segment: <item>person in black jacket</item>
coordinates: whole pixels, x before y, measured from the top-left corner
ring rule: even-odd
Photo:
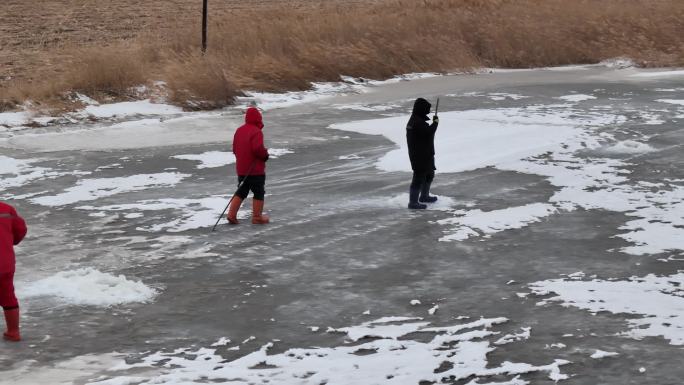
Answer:
[[[439,120],[436,114],[432,120],[432,124],[426,123],[429,119],[428,115],[431,109],[431,104],[426,100],[422,98],[418,98],[414,104],[413,111],[406,128],[409,156],[413,172],[413,178],[410,187],[410,197],[408,207],[410,209],[426,209],[427,205],[419,202],[430,203],[437,201],[437,197],[429,195],[430,186],[434,178],[435,166],[434,136],[438,126]]]

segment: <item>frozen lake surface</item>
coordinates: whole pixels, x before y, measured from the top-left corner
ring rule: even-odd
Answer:
[[[459,384],[680,384],[684,373],[681,363],[684,333],[684,71],[620,69],[578,66],[562,70],[496,71],[487,74],[443,76],[421,74],[387,82],[351,82],[316,86],[316,92],[282,95],[250,94],[265,110],[265,138],[274,155],[268,164],[266,208],[273,220],[269,226],[249,225],[249,201],[241,210],[242,225],[210,229],[236,185],[230,140],[241,119],[240,108],[206,113],[187,113],[146,102],[88,108],[106,121],[33,129],[0,129],[0,197],[16,206],[29,223],[29,237],[18,249],[16,284],[22,307],[24,343],[0,343],[0,384],[334,384],[345,385],[454,383]],[[437,136],[437,176],[432,190],[441,200],[422,213],[406,209],[410,179],[404,128],[414,98],[440,99],[440,125]],[[27,118],[6,115],[5,124]]]

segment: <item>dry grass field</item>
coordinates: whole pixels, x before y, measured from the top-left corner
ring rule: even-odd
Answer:
[[[78,91],[99,99],[123,99],[132,97],[130,87],[164,80],[170,100],[189,108],[214,108],[229,104],[241,89],[278,91],[307,88],[310,81],[336,80],[340,74],[373,78],[383,78],[414,71],[449,71],[480,66],[527,67],[596,62],[618,56],[628,56],[645,66],[684,65],[684,0],[388,0],[360,1],[344,0],[310,1],[263,0],[259,1],[210,0],[209,50],[205,56],[200,53],[201,0],[51,0],[37,1],[3,0],[0,6],[0,111],[31,99],[36,105],[64,106],[70,91]]]

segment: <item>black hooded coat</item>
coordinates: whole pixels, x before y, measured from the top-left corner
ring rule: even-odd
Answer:
[[[427,173],[436,170],[434,159],[435,152],[434,147],[434,138],[438,123],[434,122],[431,124],[426,123],[429,119],[428,114],[430,113],[431,105],[428,101],[422,98],[418,98],[415,102],[412,114],[406,128],[407,141],[411,165],[414,172]]]

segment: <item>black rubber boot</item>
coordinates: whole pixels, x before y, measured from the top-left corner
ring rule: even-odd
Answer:
[[[409,209],[426,209],[427,205],[419,203],[418,200],[419,195],[420,191],[419,189],[411,189],[410,192],[410,198],[408,206]]]
[[[430,187],[431,183],[424,183],[420,195],[419,202],[428,203],[433,203],[437,201],[438,197],[429,195]]]

